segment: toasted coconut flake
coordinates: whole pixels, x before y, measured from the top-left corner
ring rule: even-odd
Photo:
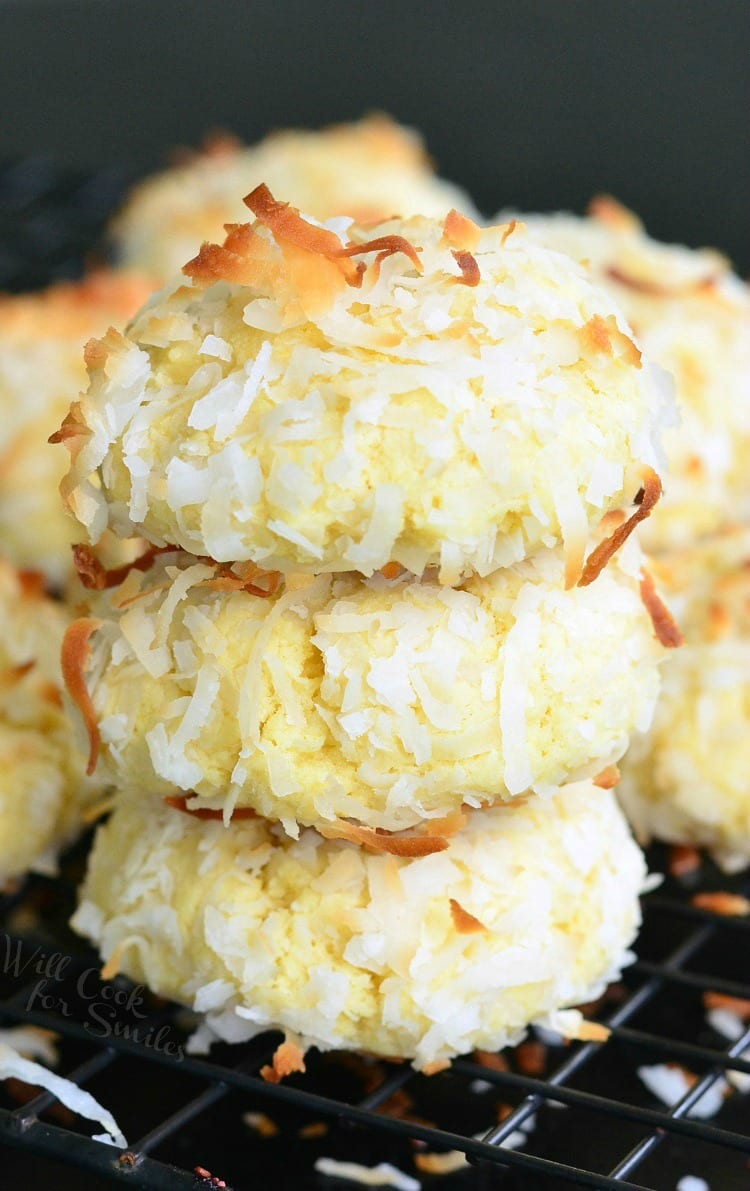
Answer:
[[[692,898],[692,904],[701,909],[724,916],[743,917],[750,915],[750,899],[741,895],[731,893],[727,891],[696,893]]]
[[[416,1153],[414,1157],[414,1165],[420,1172],[433,1175],[448,1175],[466,1167],[468,1163],[466,1156],[460,1151],[454,1150],[441,1153],[435,1152],[428,1152]]]
[[[284,1078],[297,1072],[304,1073],[306,1069],[304,1061],[304,1053],[296,1043],[286,1040],[278,1046],[273,1056],[272,1065],[266,1065],[260,1069],[260,1076],[267,1082],[277,1084]]]
[[[277,571],[266,571],[252,562],[240,563],[240,574],[227,567],[206,557],[205,561],[217,567],[218,573],[215,578],[203,581],[197,585],[223,591],[242,591],[263,598],[269,598],[276,594],[281,583],[281,574]],[[260,580],[262,586],[255,580]]]
[[[265,184],[260,184],[242,200],[258,221],[269,229],[277,241],[284,240],[304,250],[326,256],[336,256],[342,248],[338,235],[328,229],[316,226],[306,221],[295,208],[288,203],[277,201]]]
[[[54,445],[62,443],[69,452],[72,464],[74,464],[87,439],[91,437],[92,431],[85,423],[80,402],[76,401],[72,403],[58,431],[50,435],[48,443]],[[60,488],[64,499],[68,499],[64,486]]]
[[[586,562],[581,576],[577,586],[587,586],[594,582],[606,565],[627,539],[639,523],[648,517],[662,494],[661,480],[654,470],[647,466],[643,473],[643,486],[637,495],[635,501],[637,508],[631,516],[619,526],[593,550]]]
[[[606,1042],[611,1035],[611,1029],[600,1023],[586,1020],[582,1020],[575,1028],[575,1032],[571,1032],[566,1035],[569,1039],[588,1042]]]
[[[673,618],[671,613],[656,591],[653,578],[649,571],[643,570],[640,582],[640,590],[641,598],[651,618],[656,637],[665,648],[676,648],[683,644],[683,637]]]
[[[719,1009],[727,1011],[735,1015],[744,1021],[750,1020],[750,999],[736,997],[712,991],[708,991],[703,994],[703,1004],[708,1011]]]
[[[264,1112],[249,1111],[242,1114],[242,1122],[261,1137],[268,1138],[278,1135],[279,1129],[275,1122]]]
[[[338,257],[350,257],[374,251],[378,253],[378,264],[389,256],[398,253],[406,255],[419,273],[423,272],[423,267],[418,255],[419,250],[401,235],[390,234],[359,244],[350,244],[344,248],[340,246],[334,255]]]
[[[709,641],[718,641],[727,638],[731,633],[734,627],[733,619],[728,610],[721,604],[717,602],[712,602],[707,610],[708,622],[707,633]]]
[[[487,930],[486,926],[478,919],[464,908],[456,899],[450,898],[450,907],[451,915],[455,929],[460,934],[470,934],[482,932]]]
[[[516,230],[525,228],[525,224],[521,221],[512,218],[506,225],[502,225],[501,246],[504,246],[509,238]]]
[[[614,316],[610,315],[606,319],[596,314],[581,329],[580,334],[587,348],[592,351],[598,351],[610,356],[616,355],[615,349],[623,356],[627,363],[637,368],[641,366],[641,352],[633,341],[621,331]]]
[[[33,660],[16,666],[9,667],[0,672],[0,685],[7,687],[14,687],[28,674],[34,669],[36,662]]]
[[[444,222],[443,239],[449,244],[466,251],[471,252],[478,246],[481,235],[481,229],[475,222],[463,215],[455,209],[451,209],[448,213]]]
[[[345,820],[338,820],[334,823],[321,825],[317,829],[325,839],[342,839],[363,847],[370,851],[388,853],[398,856],[415,858],[422,857],[445,850],[448,846],[448,840],[440,836],[393,834],[368,828],[350,823]]]
[[[121,971],[121,967],[122,957],[124,953],[132,943],[138,941],[138,936],[130,935],[118,942],[109,958],[102,966],[100,970],[100,978],[104,981],[109,981],[114,979]]]
[[[303,1139],[316,1139],[325,1136],[328,1131],[328,1125],[324,1122],[321,1121],[317,1122],[313,1122],[299,1129],[298,1136]]]
[[[503,1054],[491,1052],[480,1049],[475,1049],[473,1053],[473,1060],[480,1066],[488,1070],[499,1072],[507,1072],[510,1068],[507,1060]]]
[[[588,207],[588,214],[593,218],[608,225],[614,230],[627,233],[635,233],[641,230],[641,222],[630,210],[613,197],[605,194],[593,196]]]
[[[701,857],[698,849],[690,845],[674,845],[669,849],[668,870],[671,876],[680,877],[690,874],[698,870],[701,864]]]
[[[620,779],[620,772],[618,766],[613,764],[607,767],[598,774],[593,780],[593,784],[600,789],[612,789],[617,785]]]
[[[43,596],[45,589],[45,576],[41,571],[27,570],[22,570],[18,572],[18,579],[22,598],[27,599],[37,599]]]
[[[98,368],[102,367],[106,360],[108,352],[106,347],[101,338],[93,337],[85,343],[83,354],[85,364],[89,368]]]
[[[401,565],[395,562],[389,562],[380,568],[380,572],[388,581],[398,577],[404,571]]]
[[[261,241],[250,225],[228,225],[225,242],[221,245],[206,242],[201,247],[197,255],[183,266],[182,272],[194,281],[211,284],[221,280],[241,284],[252,284],[268,265],[269,249]]]
[[[452,249],[451,254],[456,261],[461,271],[462,276],[458,280],[462,283],[472,288],[477,286],[481,279],[481,273],[476,259],[469,251]]]
[[[590,319],[582,328],[580,333],[588,347],[593,350],[600,351],[608,355],[612,355],[612,343],[608,333],[606,321],[600,316],[596,315]]]
[[[107,569],[87,545],[77,544],[72,547],[74,567],[84,588],[99,591],[119,586],[133,570],[144,572],[150,567],[156,557],[160,554],[174,551],[176,548],[170,545],[159,547],[152,546],[133,561],[116,568]]]
[[[451,1060],[447,1059],[437,1059],[425,1064],[421,1069],[421,1073],[428,1077],[434,1076],[450,1068],[451,1064]]]
[[[90,744],[88,762],[86,771],[87,775],[93,774],[97,763],[100,745],[100,733],[95,711],[85,681],[84,672],[89,660],[91,650],[90,638],[101,626],[101,620],[82,618],[73,622],[68,628],[63,639],[61,662],[63,678],[67,692],[83,718]]]
[[[201,820],[222,820],[224,816],[222,810],[217,808],[198,807],[192,808],[187,805],[188,799],[192,795],[171,795],[164,798],[165,803],[171,807]],[[236,807],[231,814],[231,820],[245,820],[259,817],[251,807]]]
[[[422,832],[429,836],[438,836],[448,839],[457,834],[466,824],[468,820],[468,814],[462,810],[457,810],[446,816],[438,819],[426,820],[422,826]]]

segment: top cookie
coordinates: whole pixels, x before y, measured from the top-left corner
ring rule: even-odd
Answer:
[[[747,478],[750,449],[750,291],[719,253],[660,243],[648,237],[636,217],[609,198],[594,200],[588,219],[563,214],[530,217],[528,232],[546,246],[564,252],[587,264],[595,281],[606,287],[623,309],[648,357],[674,375],[681,424],[668,431],[664,441],[669,467],[664,496],[642,537],[649,549],[683,548],[701,535],[715,531],[727,519],[750,519],[750,485]]]
[[[344,214],[361,222],[376,221],[396,215],[444,216],[452,206],[474,215],[473,202],[459,187],[436,176],[418,133],[395,123],[385,115],[372,115],[362,120],[314,131],[297,129],[275,132],[249,148],[227,136],[217,136],[200,152],[137,185],[111,228],[116,250],[123,263],[149,271],[154,277],[166,279],[177,273],[204,241],[223,237],[225,223],[241,221],[247,217],[241,198],[261,182],[318,219]]]
[[[391,221],[364,230],[343,219],[322,225],[307,221],[260,186],[246,199],[257,221],[231,228],[223,246],[207,245],[184,269],[189,278],[155,295],[124,335],[112,332],[88,348],[89,390],[72,408],[62,432],[73,461],[62,491],[93,541],[110,525],[122,535],[175,544],[218,561],[249,561],[284,572],[374,571],[394,561],[416,574],[437,565],[442,582],[453,584],[472,572],[484,575],[562,541],[569,586],[581,573],[589,532],[605,512],[631,500],[642,487],[645,469],[659,469],[658,431],[672,413],[670,392],[644,360],[615,304],[569,259],[531,242],[520,224],[480,229],[461,215]]]

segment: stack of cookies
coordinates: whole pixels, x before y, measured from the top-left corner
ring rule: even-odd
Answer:
[[[643,358],[615,304],[569,259],[532,242],[520,224],[481,229],[465,217],[392,219],[375,226],[304,218],[260,185],[246,200],[255,221],[230,227],[224,244],[206,244],[177,281],[152,298],[124,335],[112,332],[88,345],[89,391],[72,407],[59,435],[72,455],[63,495],[93,543],[106,529],[151,543],[136,565],[110,573],[90,550],[77,551],[91,606],[67,633],[62,656],[69,690],[88,732],[90,760],[117,788],[114,813],[99,830],[74,926],[100,946],[108,975],[118,970],[206,1014],[206,1031],[233,1041],[275,1026],[286,1033],[269,1078],[300,1067],[305,1047],[350,1047],[410,1059],[426,1071],[475,1046],[495,1049],[518,1039],[529,1023],[596,996],[621,967],[638,926],[644,865],[610,790],[632,731],[647,727],[657,695],[659,661],[677,636],[630,533],[660,496],[659,430],[672,419],[670,391]]]

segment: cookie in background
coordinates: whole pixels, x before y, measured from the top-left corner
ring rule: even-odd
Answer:
[[[674,377],[681,424],[666,431],[664,441],[669,467],[663,499],[641,534],[646,549],[659,551],[687,546],[696,538],[719,529],[725,521],[750,521],[750,291],[719,252],[661,243],[648,237],[638,219],[611,198],[594,199],[586,219],[563,213],[523,217],[533,238],[586,264],[596,282],[606,288],[621,307],[646,355]]]
[[[418,132],[401,126],[385,115],[372,115],[356,122],[312,130],[285,130],[272,133],[250,148],[226,135],[216,135],[204,149],[136,186],[112,225],[111,232],[117,259],[126,266],[142,269],[163,280],[174,276],[198,251],[203,242],[223,238],[225,224],[247,221],[247,212],[242,203],[243,196],[262,183],[316,220],[344,214],[365,223],[399,215],[441,216],[454,206],[469,215],[477,214],[471,200],[461,188],[436,176]]]
[[[683,631],[686,644],[676,651],[662,671],[662,690],[649,733],[635,737],[622,766],[621,800],[637,836],[644,844],[654,838],[674,843],[707,847],[721,866],[732,872],[750,865],[750,549],[750,529],[734,526],[652,563],[653,569]]]
[[[78,282],[59,283],[43,291],[18,295],[0,295],[0,555],[19,568],[43,572],[49,588],[62,589],[73,574],[71,543],[81,536],[73,520],[66,515],[58,489],[65,470],[65,453],[47,442],[87,379],[83,353],[86,340],[105,332],[110,325],[123,326],[149,296],[151,285],[139,274],[99,271]]]
[[[0,887],[28,870],[54,872],[57,853],[82,830],[84,813],[102,793],[102,780],[86,776],[87,754],[75,743],[75,734],[62,706],[61,643],[69,622],[68,610],[43,592],[43,575],[16,571],[7,562],[0,562]]]

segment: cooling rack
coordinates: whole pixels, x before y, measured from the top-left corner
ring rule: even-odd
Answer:
[[[588,1015],[610,1027],[607,1042],[566,1045],[549,1037],[498,1056],[468,1055],[429,1079],[404,1066],[338,1054],[309,1056],[307,1072],[274,1086],[259,1078],[280,1038],[269,1033],[239,1047],[215,1046],[207,1056],[188,1053],[187,1042],[196,1024],[188,1015],[122,980],[100,981],[95,956],[66,929],[85,857],[85,843],[66,858],[60,878],[34,877],[0,900],[0,1028],[31,1024],[54,1032],[59,1050],[58,1072],[94,1094],[116,1117],[130,1144],[124,1152],[90,1139],[91,1127],[46,1094],[12,1080],[0,1085],[0,1186],[96,1191],[113,1183],[158,1191],[291,1187],[312,1191],[355,1185],[315,1169],[321,1157],[370,1166],[387,1161],[418,1185],[443,1191],[547,1191],[551,1188],[642,1188],[671,1191],[687,1176],[705,1180],[713,1191],[745,1191],[750,1185],[750,1097],[750,1026],[729,1040],[705,1010],[715,996],[750,998],[750,918],[728,916],[694,902],[695,893],[715,890],[750,895],[750,880],[723,876],[708,862],[644,897],[644,922],[635,961]],[[99,243],[104,224],[130,177],[124,169],[77,175],[44,158],[0,167],[0,288],[16,290],[75,275]],[[668,1108],[648,1090],[638,1071],[663,1066],[682,1075],[683,1095]],[[666,871],[668,856],[662,848],[650,853],[652,870]],[[452,1172],[438,1175],[419,1168],[442,1163]],[[683,1191],[699,1191],[703,1184],[686,1182]]]

